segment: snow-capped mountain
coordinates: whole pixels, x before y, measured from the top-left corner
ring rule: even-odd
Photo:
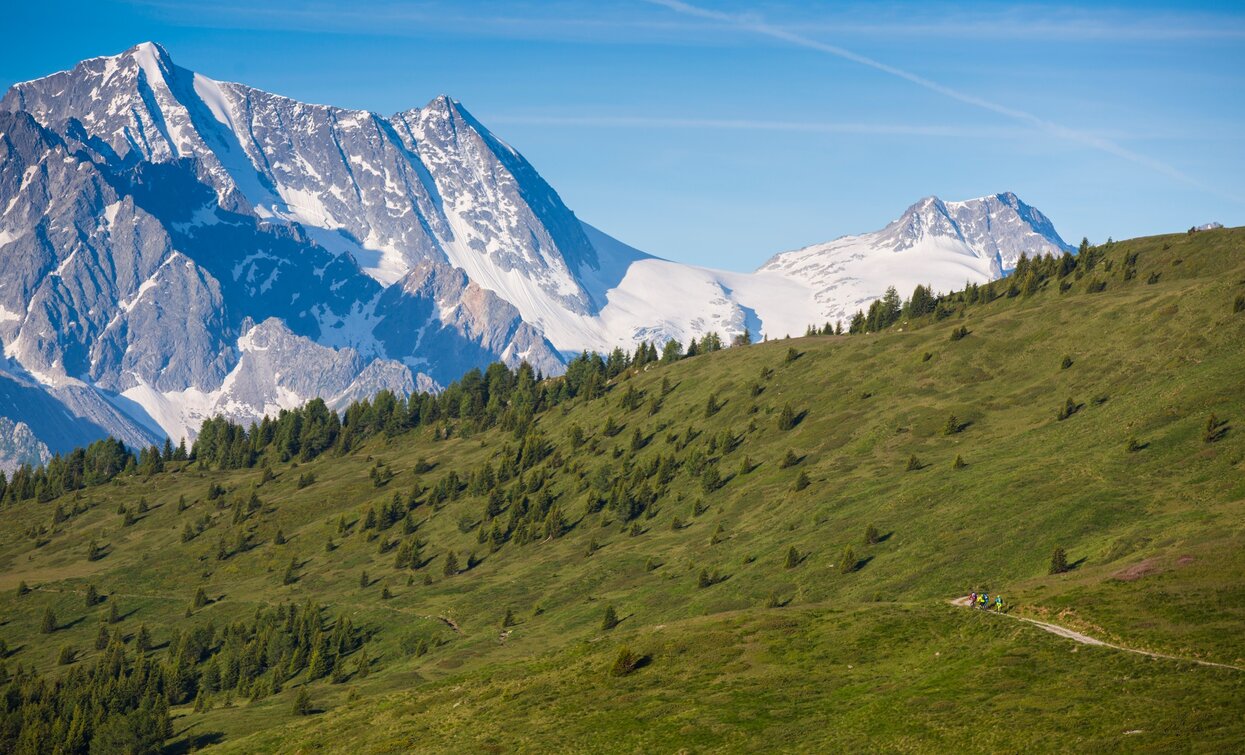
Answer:
[[[0,343],[0,415],[26,424],[36,437],[58,451],[109,432],[132,444],[192,436],[203,418],[219,413],[246,422],[319,396],[337,407],[380,390],[433,389],[495,359],[557,373],[568,353],[750,330],[754,336],[802,333],[809,323],[843,318],[894,283],[904,293],[920,282],[942,290],[999,276],[1021,254],[1067,249],[1046,218],[1009,193],[955,204],[925,199],[884,230],[778,255],[753,274],[711,270],[653,258],[580,221],[526,160],[447,96],[391,116],[304,103],[180,68],[161,46],[146,42],[120,54],[83,61],[71,70],[13,86],[0,101]]]
[[[982,283],[996,279],[1013,268],[1022,253],[1034,256],[1076,251],[1061,239],[1048,218],[1010,192],[965,201],[945,202],[935,197],[927,197],[908,208],[901,217],[876,232],[842,238],[774,256],[757,270],[759,274],[775,274],[801,281],[812,290],[819,316],[811,322],[846,322],[854,312],[865,308],[891,284],[905,297],[919,284],[943,292],[961,289],[967,283]]]

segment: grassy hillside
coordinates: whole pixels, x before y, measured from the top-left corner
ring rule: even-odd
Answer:
[[[1112,243],[1093,267],[987,303],[955,305],[875,334],[780,340],[627,371],[599,399],[576,398],[536,414],[535,426],[553,449],[519,478],[490,486],[513,497],[487,522],[488,484],[436,499],[450,472],[464,481],[518,457],[523,440],[499,428],[471,432],[450,420],[298,464],[269,455],[253,468],[223,471],[180,461],[151,476],[127,474],[54,500],[9,506],[0,540],[0,636],[7,644],[6,674],[20,666],[53,678],[96,664],[101,619],[133,651],[143,625],[154,641],[146,657],[166,660],[178,631],[247,621],[279,604],[315,601],[360,629],[362,648],[341,655],[335,679],[269,672],[245,689],[198,694],[209,658],[226,656],[216,643],[188,673],[188,699],[172,698],[174,749],[411,751],[868,749],[1232,750],[1245,744],[1245,673],[1077,645],[1020,622],[949,606],[947,600],[976,588],[1002,593],[1015,614],[1042,617],[1128,647],[1245,667],[1245,312],[1233,311],[1245,291],[1245,229],[1231,229]],[[523,544],[507,524],[523,496],[561,512]],[[410,522],[367,530],[367,511],[393,505],[395,494]],[[625,677],[608,673],[624,645],[644,660]],[[1049,574],[1054,549],[1064,548],[1071,570]],[[644,501],[641,513],[628,522],[620,497]],[[415,566],[397,566],[398,554],[419,544]],[[295,715],[295,700],[306,691],[312,713]],[[604,630],[607,606],[622,622]],[[41,633],[50,607],[56,629]],[[56,506],[73,515],[53,525]],[[87,607],[92,586],[103,599]]]

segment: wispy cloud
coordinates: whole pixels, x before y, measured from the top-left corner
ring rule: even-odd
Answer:
[[[1239,202],[1241,198],[1223,193],[1165,162],[1126,148],[1112,140],[1050,121],[1035,114],[950,87],[912,72],[832,44],[826,43],[769,23],[759,16],[752,14],[733,14],[701,7],[678,0],[646,0],[651,3],[684,15],[726,24],[738,29],[829,55],[865,66],[967,105],[1005,117],[1066,141],[1080,144],[1151,169],[1170,178],[1211,193]]]

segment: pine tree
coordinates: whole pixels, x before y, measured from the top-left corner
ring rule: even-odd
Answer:
[[[953,463],[953,468],[958,470],[965,468],[967,465],[960,455],[957,455]]]
[[[115,598],[110,605],[107,621],[108,624],[117,624],[120,620],[119,610]]]
[[[183,528],[180,539],[182,543],[187,543],[193,540],[196,536],[195,532],[190,523],[186,523]]]
[[[57,619],[51,607],[47,607],[43,615],[41,625],[40,632],[44,634],[49,634],[55,632],[58,627]]]
[[[287,542],[282,530],[279,527],[274,537],[274,544],[279,545],[283,545]]]
[[[785,455],[779,464],[780,468],[785,469],[794,466],[799,463],[799,458],[792,449],[788,449]]]
[[[795,491],[801,491],[810,486],[810,479],[805,471],[801,470],[797,476],[793,486]]]
[[[455,552],[451,550],[447,552],[445,558],[443,572],[446,577],[458,574],[459,570],[459,563],[458,558]]]
[[[915,471],[920,470],[922,466],[918,458],[914,453],[909,458],[906,468],[907,471]]]
[[[387,585],[382,588],[381,595],[381,600],[388,600],[392,598],[392,594],[389,587]]]
[[[864,540],[866,545],[874,545],[880,542],[880,535],[876,527],[871,524],[866,528]]]
[[[505,629],[514,626],[517,622],[516,618],[511,608],[507,608],[507,609],[502,621],[502,628]]]
[[[297,571],[298,563],[296,558],[289,563],[283,575],[282,584],[285,585],[291,585],[297,581]]]
[[[102,625],[98,629],[97,636],[94,644],[95,650],[100,651],[104,650],[109,645],[110,636],[106,626]]]
[[[87,608],[93,607],[101,602],[101,598],[97,590],[93,584],[88,584],[85,593],[85,604]]]
[[[193,606],[196,610],[207,605],[209,601],[205,589],[201,587],[196,590],[193,600]]]
[[[778,429],[785,431],[791,430],[795,426],[797,421],[795,412],[789,403],[786,403],[780,413],[778,421]]]
[[[1061,547],[1056,547],[1053,552],[1051,559],[1049,570],[1050,575],[1059,574],[1069,571],[1070,567],[1068,563],[1065,550]]]
[[[26,582],[23,580],[19,582],[17,590],[17,595],[20,597],[25,595],[31,592],[31,590]]]
[[[59,665],[69,665],[73,663],[75,659],[75,652],[72,646],[65,645],[61,647],[58,654],[57,663]]]
[[[787,569],[792,569],[799,565],[801,560],[799,552],[794,545],[788,548],[784,562],[784,567]]]
[[[361,573],[359,584],[361,588],[366,588],[370,586],[370,581],[369,576],[366,570]]]
[[[602,622],[602,630],[607,631],[611,630],[618,625],[619,621],[615,609],[613,605],[607,605],[605,611]]]
[[[950,414],[943,428],[943,434],[948,436],[960,433],[961,427],[958,417],[954,414]]]
[[[146,652],[150,650],[152,645],[152,640],[150,632],[145,624],[140,626],[137,634],[135,646],[141,652]]]
[[[301,688],[294,699],[293,710],[294,715],[303,716],[310,715],[312,711],[310,696],[306,687]]]
[[[851,546],[846,546],[842,554],[839,566],[840,573],[847,574],[852,572],[856,569],[858,562],[855,552]]]

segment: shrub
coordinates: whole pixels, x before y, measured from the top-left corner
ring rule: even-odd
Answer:
[[[866,528],[864,540],[866,545],[873,545],[880,542],[880,535],[876,527],[871,524]]]
[[[609,672],[611,676],[620,677],[625,676],[633,672],[639,665],[642,657],[635,653],[628,646],[622,646]]]
[[[962,326],[959,328],[953,329],[950,336],[950,341],[954,342],[962,339],[969,335],[969,332],[966,326]]]
[[[1065,370],[1069,368],[1073,365],[1073,360],[1071,356],[1065,355],[1062,360],[1061,365],[1061,369]]]
[[[921,462],[919,460],[913,453],[909,458],[906,467],[906,471],[916,471],[922,468]]]
[[[1127,452],[1134,453],[1143,449],[1144,447],[1135,436],[1129,438],[1126,448]]]

